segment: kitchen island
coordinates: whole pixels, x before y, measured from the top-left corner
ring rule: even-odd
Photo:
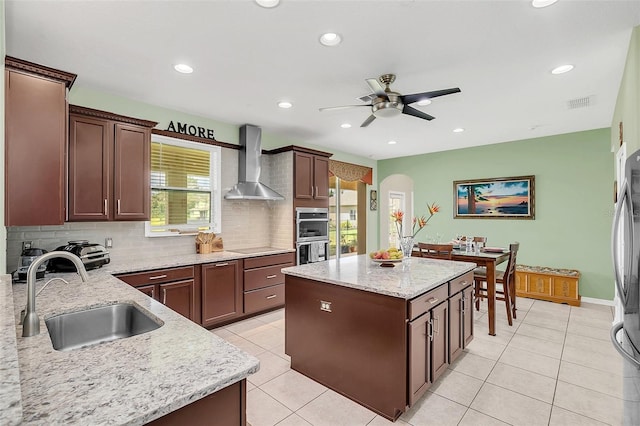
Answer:
[[[396,263],[391,267],[382,267],[364,255],[342,259],[285,268],[285,352],[291,356],[291,368],[344,395],[390,420],[395,420],[420,398],[473,337],[473,315],[470,308],[474,263],[416,258]]]
[[[88,271],[89,281],[84,284],[76,273],[46,274],[46,280],[37,280],[36,289],[41,289],[46,281],[55,277],[64,278],[68,283],[58,280],[51,282],[36,299],[36,310],[40,318],[40,335],[22,338],[22,326],[18,324],[20,312],[26,302],[26,284],[11,284],[8,274],[0,277],[0,361],[2,373],[0,377],[0,424],[141,424],[167,420],[173,415],[187,423],[191,421],[184,410],[204,404],[219,404],[213,400],[222,398],[223,409],[238,414],[232,422],[215,411],[199,418],[214,424],[243,424],[246,396],[246,377],[260,369],[258,360],[113,276],[115,274],[147,269],[244,259],[256,254],[286,253],[292,250],[271,250],[266,248],[258,252],[254,250],[249,254],[226,251],[203,255],[168,256],[119,264],[110,264],[100,269]],[[151,332],[71,351],[54,351],[44,320],[55,315],[119,302],[130,303],[145,311],[162,326]]]

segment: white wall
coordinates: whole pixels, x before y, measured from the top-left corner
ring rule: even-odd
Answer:
[[[405,213],[409,219],[412,214],[413,210],[413,199],[414,181],[408,176],[399,174],[395,174],[387,177],[380,182],[380,188],[378,196],[379,213],[380,221],[380,248],[384,249],[388,247],[389,223],[389,218],[388,213],[390,208],[389,201],[389,194],[391,191],[396,192],[401,192],[405,194]]]

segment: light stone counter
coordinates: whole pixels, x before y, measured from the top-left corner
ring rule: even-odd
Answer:
[[[379,263],[374,263],[367,254],[363,255],[346,257],[339,260],[332,260],[285,268],[281,271],[285,274],[371,292],[407,299],[412,299],[454,278],[474,269],[477,264],[466,262],[449,261],[420,258],[412,258],[401,262],[395,263],[395,267],[381,267]]]
[[[89,281],[83,284],[76,273],[50,274],[35,284],[38,291],[52,277],[64,277],[70,284],[57,280],[50,283],[37,298],[36,309],[41,321],[39,336],[22,338],[22,326],[18,324],[19,314],[26,302],[26,284],[11,284],[8,276],[0,278],[0,424],[144,424],[245,378],[259,369],[259,361],[255,358],[116,278],[112,274],[246,258],[261,255],[293,252],[286,250],[264,248],[250,254],[227,251],[203,255],[164,256],[121,264],[109,264],[100,269],[89,271]],[[164,323],[159,329],[144,334],[72,351],[62,352],[53,349],[44,319],[54,315],[117,302],[135,303]]]

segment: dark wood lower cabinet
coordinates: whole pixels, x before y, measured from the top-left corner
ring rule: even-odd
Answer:
[[[202,300],[202,325],[206,327],[231,320],[243,313],[243,295],[242,286],[239,281],[240,277],[240,265],[239,261],[227,261],[201,265],[201,276]]]
[[[166,415],[147,424],[155,426],[181,426],[185,425],[196,426],[246,426],[246,380],[242,380]]]
[[[449,342],[450,352],[449,350],[450,358],[449,362],[451,363],[461,355],[463,350],[463,339],[462,335],[463,331],[462,308],[462,291],[452,296],[449,300],[450,325]]]
[[[163,284],[159,284],[159,300],[165,305],[189,319],[195,319],[195,283],[193,279],[171,283]]]

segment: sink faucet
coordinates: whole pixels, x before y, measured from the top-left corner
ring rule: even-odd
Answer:
[[[48,260],[59,257],[70,260],[75,266],[84,283],[89,279],[84,265],[78,256],[66,251],[53,251],[44,254],[36,258],[30,265],[27,272],[27,302],[23,324],[23,337],[30,337],[40,334],[40,321],[36,311],[35,303],[36,297],[35,285],[37,269],[41,265]]]

